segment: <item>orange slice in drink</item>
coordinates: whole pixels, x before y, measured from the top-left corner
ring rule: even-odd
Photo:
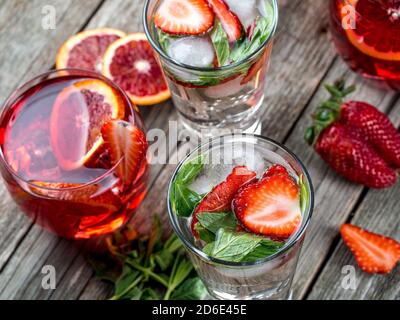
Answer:
[[[100,28],[102,29],[87,30],[70,37],[61,47],[58,52],[56,60],[56,69],[75,68],[93,71],[101,72],[102,68],[101,64],[103,55],[109,45],[115,41],[125,36],[125,33],[119,30],[107,28]]]
[[[103,151],[103,140],[101,134],[101,129],[104,123],[111,119],[116,119],[123,118],[125,105],[120,96],[115,90],[106,83],[100,80],[91,79],[77,82],[61,91],[55,101],[50,121],[50,136],[52,149],[60,167],[66,170],[74,170],[89,162]]]
[[[144,33],[135,33],[118,40],[109,46],[103,58],[103,74],[117,83],[128,95],[134,104],[143,105],[151,105],[159,103],[170,98],[170,93],[163,73],[154,55],[153,50]]]
[[[385,1],[380,2],[368,0],[349,0],[339,5],[338,9],[343,21],[350,21],[352,13],[355,17],[355,29],[350,25],[344,29],[348,38],[352,45],[365,54],[371,57],[383,60],[392,61],[400,61],[400,4],[395,2]]]
[[[72,183],[45,182],[37,181],[32,181],[30,187],[31,192],[42,197],[54,200],[63,201],[63,210],[65,206],[69,207],[71,214],[75,212],[78,215],[93,215],[97,213],[113,212],[118,210],[121,205],[121,200],[109,190],[99,193],[100,188],[97,184],[87,185]]]

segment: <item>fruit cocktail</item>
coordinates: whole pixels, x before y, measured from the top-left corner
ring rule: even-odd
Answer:
[[[38,77],[16,90],[5,103],[0,122],[0,138],[1,146],[0,169],[10,194],[23,211],[36,223],[61,236],[69,238],[89,238],[111,232],[120,227],[129,219],[144,197],[146,189],[147,165],[146,155],[147,143],[141,118],[124,93],[110,81],[94,73],[70,69],[51,72]]]
[[[312,185],[307,172],[296,156],[282,146],[261,136],[247,135],[230,135],[214,139],[193,152],[177,168],[170,182],[168,200],[169,215],[173,228],[184,244],[199,274],[212,296],[221,299],[289,299],[290,289],[306,228],[311,218],[313,206],[313,194]]]
[[[235,131],[253,133],[262,131],[260,118],[264,98],[265,76],[269,64],[272,47],[272,40],[277,24],[278,12],[276,0],[148,0],[145,5],[144,20],[147,37],[158,54],[161,65],[167,78],[173,100],[182,122],[186,128],[202,136],[214,136]]]
[[[334,42],[339,53],[352,69],[367,77],[384,82],[395,90],[400,90],[400,1],[396,0],[330,0],[330,5],[331,27]]]

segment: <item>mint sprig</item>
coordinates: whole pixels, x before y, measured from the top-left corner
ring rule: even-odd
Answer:
[[[229,40],[227,35],[223,28],[221,23],[217,22],[211,34],[211,38],[216,54],[218,62],[218,66],[222,66],[226,65],[229,61],[230,51]]]
[[[203,196],[195,192],[188,187],[193,181],[200,173],[203,169],[205,160],[203,155],[198,157],[183,165],[180,169],[171,187],[170,200],[173,212],[177,215],[183,217],[189,217],[193,212],[198,203],[202,200]]]
[[[117,232],[107,241],[109,252],[100,256],[92,256],[89,260],[96,273],[101,279],[114,283],[114,295],[109,299],[114,300],[122,300],[187,299],[200,300],[206,296],[206,290],[203,284],[196,274],[191,263],[186,257],[180,240],[174,234],[165,242],[161,241],[162,228],[159,220],[155,218],[151,234],[147,238],[139,239],[127,239],[123,232]]]

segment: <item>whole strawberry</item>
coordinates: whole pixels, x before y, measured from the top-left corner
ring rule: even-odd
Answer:
[[[331,95],[330,99],[321,104],[313,115],[314,122],[312,126],[307,129],[305,138],[315,149],[318,154],[338,173],[349,180],[373,188],[385,188],[394,185],[397,179],[397,175],[394,168],[400,168],[400,135],[387,117],[371,105],[361,102],[353,101],[344,103],[343,98],[355,90],[354,86],[346,88],[343,81],[339,81],[333,86],[326,86]]]

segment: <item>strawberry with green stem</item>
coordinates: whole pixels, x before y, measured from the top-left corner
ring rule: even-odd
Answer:
[[[396,129],[387,117],[375,107],[364,102],[355,101],[343,102],[344,97],[356,90],[354,86],[346,87],[344,81],[340,80],[333,86],[325,86],[331,95],[330,99],[320,104],[313,115],[313,125],[306,130],[305,137],[309,144],[314,146],[316,151],[335,171],[349,180],[373,188],[384,188],[396,184],[397,176],[395,169],[400,167],[400,136]]]

